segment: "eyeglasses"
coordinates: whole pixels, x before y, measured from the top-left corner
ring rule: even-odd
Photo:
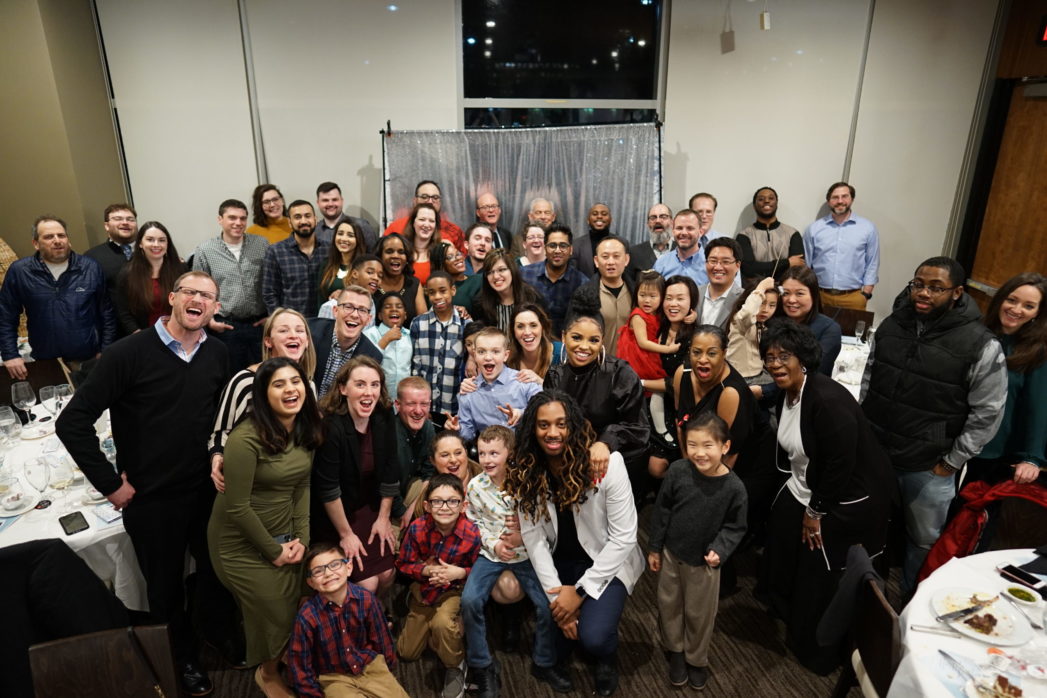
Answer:
[[[188,299],[198,296],[207,301],[215,301],[217,297],[215,293],[205,291],[201,291],[186,287],[180,287],[174,290],[183,296]]]
[[[308,570],[308,575],[312,578],[320,578],[328,571],[337,572],[343,568],[348,561],[345,559],[337,559],[325,565],[319,565]]]
[[[487,211],[494,211],[500,209],[500,206],[497,204],[489,204],[476,207],[478,210]]]
[[[347,315],[351,315],[355,313],[362,315],[370,315],[370,308],[362,306],[357,306],[350,303],[339,303],[338,307],[342,309]]]
[[[458,498],[454,498],[450,499],[431,499],[427,501],[433,509],[448,508],[452,509],[456,508],[461,504],[462,500]]]
[[[770,354],[765,355],[763,362],[765,366],[770,366],[774,364],[785,365],[794,355],[788,352],[782,352],[776,355]]]
[[[489,276],[508,274],[510,273],[509,267],[504,266],[492,269],[488,273]]]
[[[264,199],[260,202],[264,206],[268,206],[276,204],[282,203],[282,197],[274,197],[276,198]]]
[[[714,267],[717,266],[728,266],[733,264],[737,261],[732,258],[722,259],[724,258],[707,258],[707,264]]]
[[[546,243],[546,247],[550,250],[566,250],[572,247],[571,243],[562,242],[560,243]]]
[[[908,289],[910,293],[918,293],[921,291],[925,290],[932,296],[939,296],[949,291],[954,290],[956,286],[947,287],[931,286],[925,285],[922,281],[914,280],[908,284]]]
[[[437,202],[441,200],[441,194],[417,194],[416,197],[419,200],[423,202]]]

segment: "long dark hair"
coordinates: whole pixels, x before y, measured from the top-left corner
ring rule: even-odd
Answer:
[[[148,230],[154,228],[162,232],[167,237],[167,250],[160,269],[158,280],[162,297],[166,299],[184,268],[169,232],[163,224],[157,221],[148,221],[141,225],[136,236],[135,248],[127,268],[126,277],[126,295],[131,313],[136,316],[149,313],[153,300],[152,267],[142,246],[142,239]]]
[[[414,275],[413,267],[414,255],[414,251],[413,247],[405,237],[398,233],[391,233],[381,238],[375,248],[375,255],[383,266],[383,274],[386,274],[383,253],[390,240],[399,240],[404,247],[406,258],[404,267],[402,273],[405,277]]]
[[[673,275],[666,279],[663,295],[663,309],[659,337],[664,337],[670,328],[671,324],[664,312],[664,303],[669,287],[678,284],[684,285],[688,290],[690,298],[690,310],[695,310],[699,300],[699,290],[697,284],[691,277],[684,275]],[[682,321],[680,331],[675,340],[681,345],[681,351],[685,347],[689,347],[694,329],[694,325]]]
[[[304,370],[297,362],[286,357],[275,357],[262,362],[257,371],[253,382],[250,418],[254,424],[259,438],[266,451],[271,454],[277,454],[283,452],[291,442],[308,450],[315,450],[322,442],[321,418],[316,400]],[[273,377],[278,370],[285,367],[292,367],[301,378],[304,395],[304,402],[301,409],[295,418],[292,431],[288,433],[276,417],[269,402],[268,391]]]
[[[808,266],[802,265],[800,266],[791,266],[786,269],[778,282],[779,287],[783,286],[785,281],[792,279],[807,287],[812,300],[812,305],[811,309],[801,323],[808,326],[821,312],[820,288],[815,272]],[[779,302],[773,317],[788,317],[785,313],[784,304],[779,293]]]
[[[449,241],[441,240],[439,244],[430,250],[430,267],[433,272],[438,271],[444,271],[456,282],[461,279],[456,279],[454,275],[447,267],[447,255],[453,249],[458,252]],[[464,270],[462,273],[464,277]]]
[[[513,305],[517,306],[527,303],[539,303],[539,294],[521,278],[518,267],[510,252],[501,248],[491,250],[486,256],[483,263],[482,272],[484,279],[479,296],[479,303],[480,315],[490,324],[497,324],[498,316],[498,307],[501,303],[499,295],[490,285],[489,278],[491,271],[499,260],[507,265],[511,278],[510,287],[513,297]]]
[[[517,441],[505,480],[504,491],[515,500],[519,509],[533,521],[548,519],[547,502],[553,499],[561,512],[580,506],[586,501],[590,489],[593,488],[589,450],[595,438],[595,433],[574,398],[561,390],[543,390],[531,398],[517,427]],[[565,439],[561,471],[559,477],[554,477],[549,469],[547,457],[539,445],[536,437],[537,413],[540,408],[555,401],[561,403],[565,411],[567,423],[567,434]]]
[[[985,326],[997,335],[1003,334],[999,317],[1003,301],[1018,288],[1027,285],[1037,289],[1041,295],[1040,304],[1037,316],[1020,328],[1014,336],[1014,348],[1007,360],[1009,370],[1028,373],[1047,361],[1047,308],[1047,276],[1033,272],[1026,272],[1011,278],[1002,285],[990,301],[984,319]]]
[[[353,224],[347,220],[343,220],[336,225],[333,233],[327,261],[321,273],[319,288],[322,290],[328,288],[333,283],[342,267],[345,266],[347,270],[351,270],[354,260],[360,255],[367,252],[361,247],[364,243],[363,237]],[[335,244],[335,239],[338,229],[343,225],[348,225],[356,241],[350,259],[343,263],[342,254]]]
[[[553,347],[551,322],[545,311],[538,305],[531,303],[525,303],[515,307],[510,322],[509,333],[508,331],[510,354],[506,363],[510,368],[519,369],[523,358],[523,349],[515,334],[515,323],[518,316],[525,312],[532,312],[537,316],[541,331],[541,338],[539,348],[540,357],[537,374],[544,378],[552,362]]]
[[[435,219],[435,228],[432,236],[426,248],[431,255],[434,248],[440,245],[442,239],[440,231],[441,221],[440,213],[436,209],[431,203],[419,203],[414,206],[408,216],[407,221],[403,230],[403,235],[409,242],[413,251],[415,239],[414,223],[420,210],[427,209],[433,212]]]

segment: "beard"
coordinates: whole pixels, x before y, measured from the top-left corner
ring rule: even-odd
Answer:
[[[651,231],[651,240],[654,245],[669,247],[672,242],[672,236],[670,232],[663,229],[660,231]]]

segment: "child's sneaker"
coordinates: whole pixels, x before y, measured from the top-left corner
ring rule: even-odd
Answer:
[[[688,682],[691,688],[695,690],[700,691],[704,689],[707,683],[709,675],[707,667],[694,667],[687,664],[687,670]]]
[[[669,671],[668,675],[670,683],[674,686],[679,687],[684,686],[688,681],[688,669],[683,652],[668,652],[667,656],[669,667]]]
[[[463,669],[464,664],[456,667],[445,668],[445,674],[443,688],[441,692],[441,698],[462,698],[465,691],[465,677]]]

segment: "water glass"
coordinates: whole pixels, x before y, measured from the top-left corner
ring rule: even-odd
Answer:
[[[45,409],[52,415],[57,415],[55,394],[56,386],[42,386],[39,391],[39,397],[41,406]]]
[[[863,337],[866,329],[866,325],[865,321],[857,321],[855,327],[854,334],[860,345],[864,343]]]
[[[5,405],[0,407],[0,434],[5,442],[13,446],[17,443],[22,431],[21,421],[10,406]]]
[[[61,411],[65,405],[67,405],[73,394],[73,390],[71,385],[67,383],[55,385],[56,413]]]
[[[23,467],[24,471],[24,478],[25,482],[42,495],[48,485],[50,476],[49,467],[46,461],[43,458],[35,457],[26,460]]]
[[[37,404],[37,395],[28,381],[18,381],[11,384],[11,392],[12,402],[15,407],[27,413],[31,424],[35,418],[31,408]]]

